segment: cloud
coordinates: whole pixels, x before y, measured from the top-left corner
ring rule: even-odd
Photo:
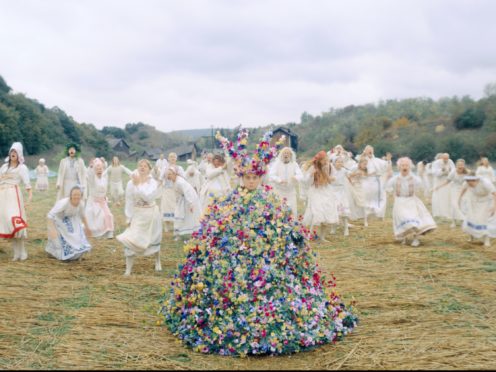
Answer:
[[[496,25],[491,18],[496,10],[496,3],[489,1],[311,1],[199,1],[100,1],[48,0],[43,2],[21,1],[4,3],[0,19],[3,31],[0,35],[0,73],[13,88],[50,106],[60,106],[78,121],[94,123],[98,128],[107,125],[122,126],[129,122],[144,121],[164,131],[215,126],[234,127],[240,123],[251,126],[298,121],[302,111],[318,114],[332,107],[373,102],[383,99],[425,96],[436,98],[455,95],[481,96],[484,85],[494,80],[496,73],[496,49],[491,47],[491,36],[496,35]]]

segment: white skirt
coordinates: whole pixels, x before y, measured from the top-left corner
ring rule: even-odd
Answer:
[[[174,222],[174,214],[176,206],[176,193],[174,188],[163,188],[161,200],[161,212],[163,221]]]
[[[1,202],[0,213],[0,238],[5,238],[9,239],[14,238],[27,238],[27,222],[22,193],[18,185],[4,184],[0,184],[0,198]]]
[[[365,213],[368,215],[375,215],[380,218],[384,217],[386,209],[387,197],[382,180],[380,176],[370,176],[362,178],[362,187],[365,204]]]
[[[48,180],[48,176],[46,175],[39,175],[37,178],[35,186],[36,190],[40,191],[44,191],[48,190],[49,183]]]
[[[446,185],[432,192],[432,213],[433,217],[438,217],[451,218],[452,216],[451,205],[450,186]]]
[[[346,189],[345,190],[345,186],[341,185],[342,186],[331,186],[337,200],[338,213],[340,217],[349,217],[351,213],[350,209],[349,196]]]
[[[286,203],[290,208],[294,216],[297,216],[297,196],[296,189],[294,188],[287,190],[289,189],[278,187],[279,186],[274,186],[273,191],[278,195],[281,200],[286,199]]]
[[[454,220],[463,220],[464,216],[459,206],[458,201],[462,189],[462,185],[454,184],[456,183],[451,182],[449,186],[450,201],[451,209],[451,218]]]
[[[467,197],[466,203],[464,205],[466,208],[465,218],[462,225],[462,230],[467,233],[476,238],[481,238],[488,236],[492,238],[496,238],[496,214],[492,216],[490,215],[493,202],[491,198],[479,198]]]
[[[89,230],[91,231],[93,237],[97,238],[102,237],[108,238],[113,237],[114,225],[114,218],[109,208],[107,203],[106,198],[89,197],[86,204],[85,211],[85,215]]]
[[[88,241],[84,231],[82,223],[79,217],[69,217],[67,216],[62,219],[56,218],[54,222],[57,233],[57,239],[49,239],[45,250],[48,253],[59,260],[66,261],[78,259],[83,254],[91,250],[91,246]]]
[[[174,231],[175,235],[189,235],[200,228],[201,209],[201,205],[198,198],[193,208],[193,212],[190,212],[189,207],[185,201],[185,197],[181,197],[177,202],[177,206],[175,211],[174,224]]]
[[[124,191],[122,181],[118,181],[120,182],[110,182],[109,185],[109,192],[110,196],[114,201],[119,199],[120,198],[124,195]]]
[[[160,211],[157,205],[154,205],[150,207],[141,207],[135,206],[133,215],[130,222],[130,226],[121,234],[115,237],[125,246],[125,256],[134,256],[132,255],[147,256],[159,252],[162,238],[162,220]]]
[[[317,226],[323,224],[335,224],[339,222],[337,201],[331,186],[329,185],[322,187],[315,187],[312,185],[308,190],[307,196],[308,196],[307,206],[303,218],[303,223],[308,226]]]
[[[397,239],[403,238],[410,234],[423,234],[436,228],[437,227],[431,215],[421,200],[415,196],[410,197],[395,197],[393,208],[393,228],[394,234]]]

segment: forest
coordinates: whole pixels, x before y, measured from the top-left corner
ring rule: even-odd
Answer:
[[[320,149],[328,150],[339,143],[354,153],[360,152],[366,144],[374,145],[377,157],[389,150],[394,156],[407,155],[416,161],[432,159],[437,152],[449,152],[453,159],[463,158],[468,162],[473,162],[483,155],[496,160],[496,83],[486,85],[483,98],[475,100],[468,96],[443,97],[437,100],[425,97],[396,100],[392,99],[363,105],[352,105],[341,108],[331,108],[316,116],[302,112],[299,122],[272,124],[250,129],[252,138],[259,138],[265,130],[281,126],[287,127],[298,135],[299,157],[308,158]],[[143,123],[127,123],[124,128],[108,125],[99,130],[92,123],[80,123],[58,107],[48,108],[41,103],[21,93],[15,93],[0,75],[0,154],[6,154],[13,141],[22,142],[28,155],[43,154],[57,145],[61,146],[69,142],[78,142],[88,153],[108,157],[112,155],[106,137],[125,138],[132,150],[137,151],[150,147],[161,147],[165,149],[195,140],[199,148],[211,148],[211,138],[207,136],[196,138],[192,135],[160,132],[151,125]],[[235,139],[234,129],[216,128],[221,130],[225,136]],[[199,123],[198,128],[205,124]]]

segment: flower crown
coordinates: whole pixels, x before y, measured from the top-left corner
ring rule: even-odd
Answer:
[[[234,161],[237,175],[241,177],[245,174],[249,173],[253,173],[259,176],[263,176],[267,171],[267,167],[270,162],[277,154],[278,150],[282,147],[285,137],[284,135],[280,137],[274,146],[270,146],[270,141],[273,135],[273,131],[269,131],[264,134],[260,142],[256,145],[256,149],[251,156],[248,153],[247,147],[248,137],[248,129],[241,129],[237,136],[236,145],[231,141],[224,137],[218,131],[216,134],[216,139],[220,142],[222,147]]]

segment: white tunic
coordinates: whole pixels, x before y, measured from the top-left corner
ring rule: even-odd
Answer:
[[[312,166],[304,173],[304,180],[309,186],[307,194],[307,206],[303,218],[303,223],[308,226],[317,226],[323,224],[335,224],[339,222],[338,207],[336,197],[330,184],[319,186],[315,185],[313,181],[314,173],[314,167]]]
[[[158,182],[150,175],[147,181],[136,186],[131,180],[127,183],[125,212],[129,225],[124,232],[115,238],[125,246],[125,256],[142,255],[147,256],[159,252],[162,238],[162,221],[159,208],[155,200],[160,197],[160,190]]]
[[[208,165],[206,171],[206,182],[204,183],[200,192],[200,198],[202,209],[202,213],[205,211],[210,202],[213,197],[219,197],[228,194],[231,190],[230,182],[230,178],[226,170],[221,167],[216,168],[212,165]]]
[[[478,166],[476,171],[476,175],[482,177],[486,178],[488,180],[492,183],[494,184],[496,181],[496,176],[495,176],[493,168],[490,166],[487,167],[483,166]]]
[[[479,182],[475,187],[471,187],[466,184],[462,187],[467,188],[464,206],[466,210],[465,218],[462,227],[463,231],[477,238],[481,238],[485,236],[496,237],[496,216],[494,213],[491,217],[491,212],[494,205],[493,194],[496,190],[493,184],[484,178],[480,178]]]
[[[378,217],[384,217],[386,209],[387,197],[384,186],[384,177],[386,174],[390,165],[387,161],[374,157],[368,158],[367,169],[368,176],[363,179],[362,184],[366,207],[366,213],[375,215]]]
[[[35,189],[39,191],[43,191],[48,190],[49,183],[48,179],[48,175],[49,171],[48,167],[46,165],[40,166],[39,164],[36,168],[36,180]]]
[[[393,217],[393,228],[394,234],[397,239],[403,238],[410,234],[423,234],[436,228],[437,227],[431,215],[421,200],[416,196],[422,187],[422,181],[418,176],[411,174],[404,176],[400,174],[391,178],[386,185],[386,191],[394,194]]]
[[[447,179],[450,181],[449,188],[450,199],[451,209],[451,218],[454,220],[463,220],[464,216],[458,204],[459,197],[463,187],[465,174],[458,174],[455,168],[449,175]]]
[[[446,164],[441,158],[432,163],[433,184],[432,201],[432,215],[435,217],[440,217],[451,218],[452,216],[451,205],[450,188],[446,185],[438,187],[446,182],[449,174],[455,169],[455,165],[450,158]]]
[[[200,225],[201,211],[201,204],[197,193],[191,185],[186,180],[179,176],[174,183],[174,189],[176,193],[176,207],[174,215],[174,231],[176,235],[188,235],[199,229]],[[189,211],[191,207],[194,211]]]
[[[65,197],[69,197],[70,191],[74,186],[78,185],[83,189],[83,193],[86,193],[87,180],[86,179],[86,168],[84,164],[84,159],[77,157],[73,159],[68,156],[60,161],[56,185],[59,189],[57,195],[57,201]]]
[[[175,193],[172,181],[167,179],[167,172],[168,167],[164,167],[162,171],[159,178],[162,182],[161,208],[160,208],[162,216],[163,221],[170,222],[174,222],[174,213],[176,206],[176,193]],[[176,165],[177,171],[179,176],[185,177],[184,169],[180,166]]]
[[[86,204],[85,213],[86,220],[93,237],[97,238],[102,237],[112,237],[114,229],[114,218],[108,206],[106,194],[108,186],[108,178],[106,172],[99,177],[95,174],[94,169],[90,168],[87,173],[88,175],[88,199]]]
[[[65,261],[78,259],[82,254],[91,250],[91,246],[88,241],[84,231],[82,220],[83,220],[84,208],[81,202],[76,208],[71,204],[69,198],[64,198],[56,202],[55,206],[47,213],[47,218],[53,221],[57,235],[55,239],[48,239],[47,245],[44,250],[57,259]]]
[[[274,188],[274,192],[282,199],[286,199],[287,204],[291,208],[293,215],[297,216],[298,213],[297,208],[297,189],[299,182],[303,179],[303,175],[299,166],[295,161],[285,163],[279,159],[276,159],[274,163],[270,166],[268,174],[270,182],[271,182]]]
[[[203,177],[196,164],[190,164],[187,168],[185,172],[185,180],[191,185],[192,185],[196,192],[198,193],[200,192],[203,181]]]
[[[339,216],[344,217],[349,217],[351,213],[350,208],[350,204],[351,194],[349,189],[350,187],[349,181],[347,177],[347,173],[346,169],[342,168],[339,170],[333,168],[332,176],[335,180],[331,183],[331,187],[336,197],[338,205],[338,210]]]
[[[27,219],[24,206],[23,195],[19,186],[22,182],[27,190],[31,188],[28,168],[23,163],[14,168],[8,168],[8,163],[4,163],[0,168],[0,199],[1,203],[0,212],[0,238],[27,238]]]

